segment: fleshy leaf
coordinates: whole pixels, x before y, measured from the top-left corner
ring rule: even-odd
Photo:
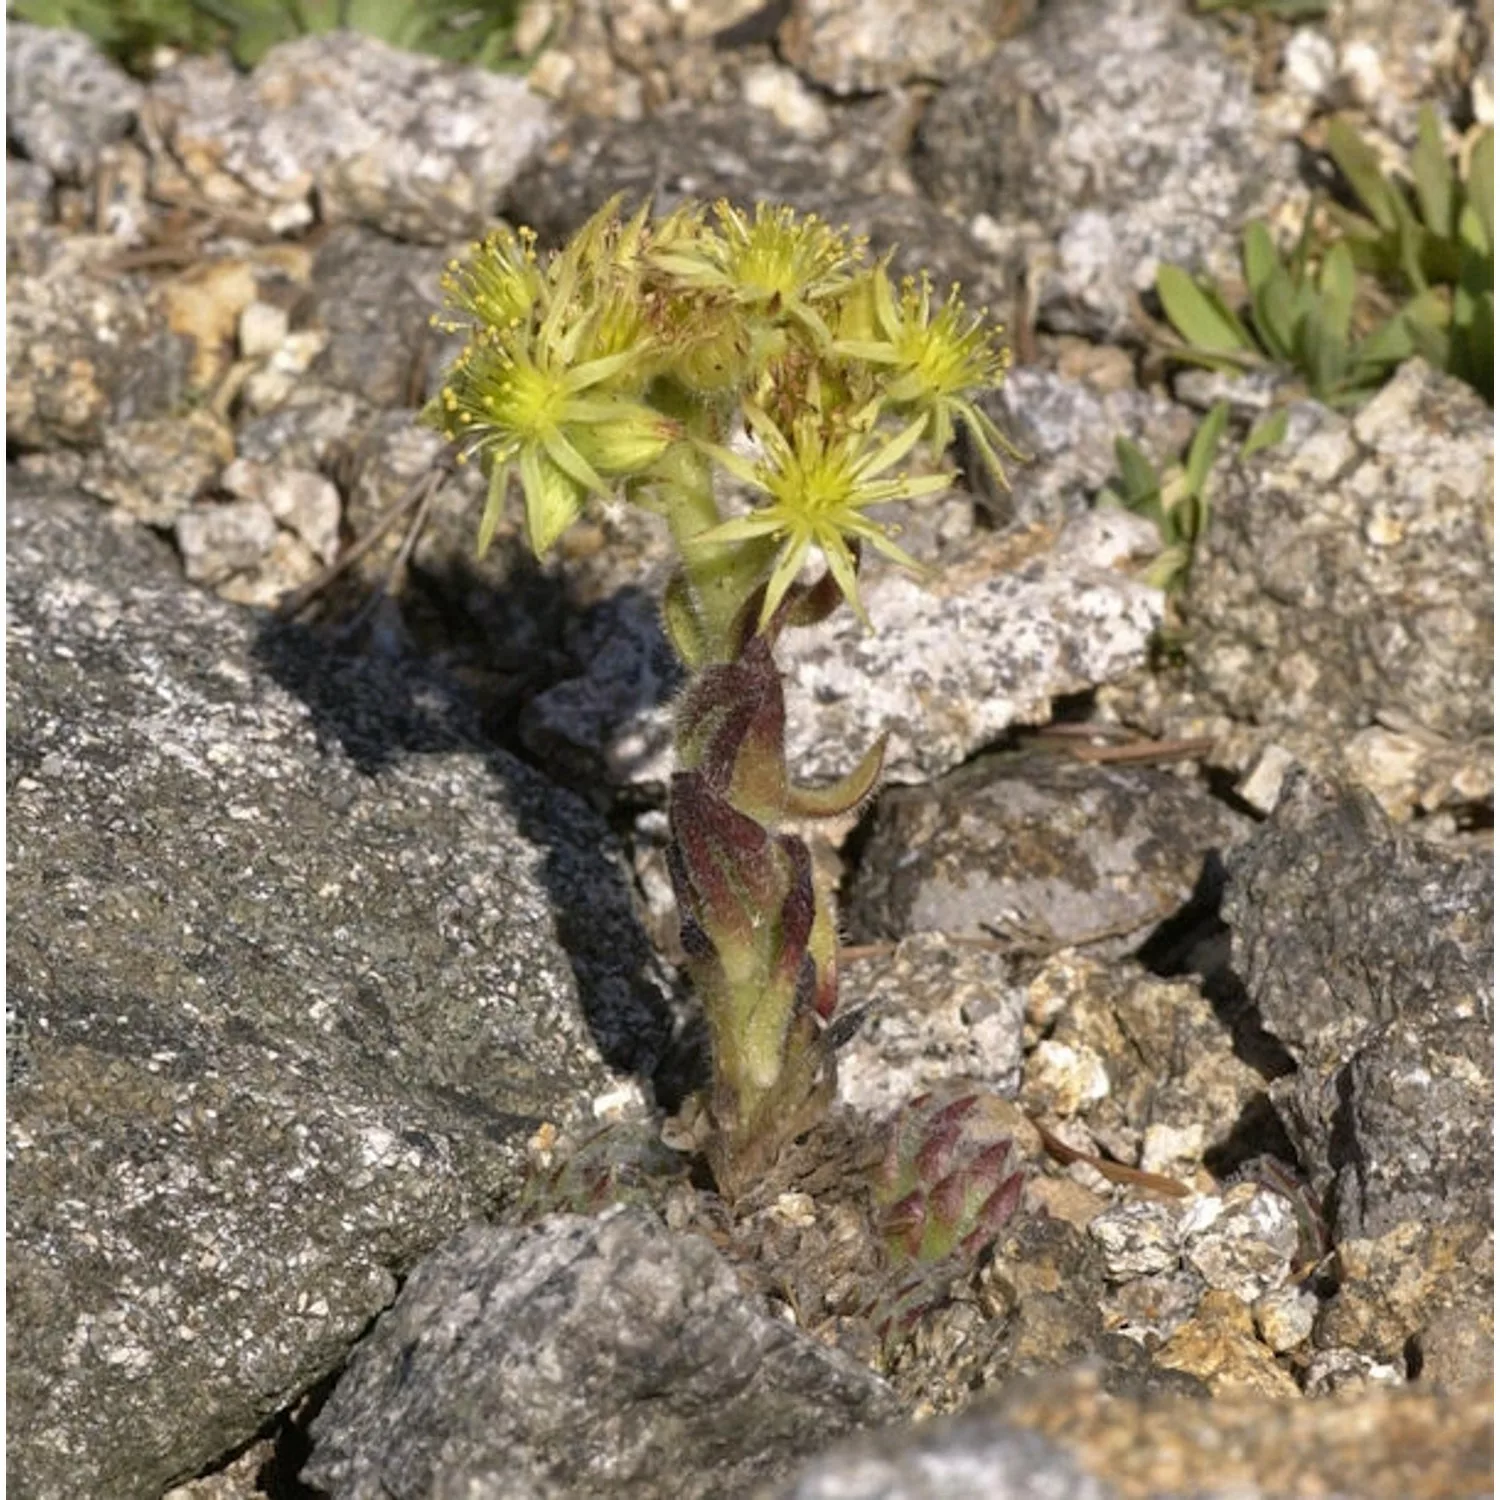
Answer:
[[[1290,415],[1285,407],[1280,407],[1259,421],[1251,430],[1240,450],[1240,459],[1244,460],[1263,450],[1279,445],[1285,439]]]
[[[1417,142],[1411,154],[1410,162],[1416,195],[1426,227],[1435,235],[1446,237],[1452,233],[1454,222],[1454,181],[1437,116],[1430,104],[1424,104],[1419,114]]]
[[[1397,209],[1394,202],[1395,196],[1382,171],[1376,154],[1350,125],[1339,118],[1329,121],[1327,133],[1327,149],[1371,217],[1380,228],[1393,233],[1397,227]]]
[[[1229,415],[1228,403],[1220,400],[1212,409],[1197,429],[1190,447],[1185,469],[1187,490],[1194,496],[1201,495],[1220,441],[1226,428]]]
[[[789,786],[786,798],[786,814],[798,818],[830,818],[847,814],[861,805],[873,794],[882,773],[888,735],[883,733],[853,770],[829,786],[816,788]]]
[[[1196,350],[1211,353],[1242,354],[1254,348],[1243,326],[1228,310],[1211,299],[1192,277],[1176,266],[1164,264],[1158,268],[1156,281],[1158,293],[1168,317],[1181,336]]]

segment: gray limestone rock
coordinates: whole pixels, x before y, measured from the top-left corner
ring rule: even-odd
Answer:
[[[732,93],[747,47],[758,60],[769,57],[769,44],[784,13],[785,0],[696,0],[689,6],[678,0],[573,0],[565,7],[538,6],[521,11],[515,39],[523,52],[529,39],[547,40],[527,75],[533,86],[563,105],[570,115],[593,115],[638,123],[672,101],[718,99]]]
[[[343,660],[184,584],[164,547],[139,528],[119,528],[97,506],[13,474],[9,493],[8,854],[9,863],[8,1372],[11,1490],[44,1500],[89,1494],[146,1500],[254,1435],[271,1415],[333,1369],[412,1263],[455,1228],[516,1190],[537,1123],[590,1117],[593,1098],[621,1087],[613,1068],[647,1075],[666,1043],[661,992],[603,822],[505,755],[480,749],[467,713],[440,679],[367,660]]]
[[[440,276],[449,257],[443,250],[400,243],[360,225],[343,225],[333,230],[319,248],[313,264],[310,314],[327,334],[327,344],[309,371],[309,378],[331,388],[349,391],[380,407],[417,406],[429,395],[429,373],[446,367],[454,352],[429,322],[442,304]]]
[[[669,1232],[647,1209],[615,1208],[596,1219],[556,1215],[527,1230],[476,1226],[458,1235],[417,1267],[394,1306],[362,1344],[313,1428],[314,1450],[303,1479],[347,1500],[411,1494],[438,1500],[566,1500],[742,1496],[844,1432],[894,1417],[900,1408],[889,1388],[868,1370],[760,1310],[705,1239]]]
[[[1153,768],[1098,766],[1047,756],[979,761],[931,787],[900,788],[882,796],[851,892],[846,918],[859,939],[897,938],[922,929],[958,936],[1012,938],[1020,947],[1088,946],[1113,955],[1129,950],[1188,901],[1209,862],[1244,836],[1246,824],[1197,786]]]
[[[1441,115],[1464,115],[1471,102],[1465,86],[1485,71],[1483,59],[1493,29],[1480,10],[1454,5],[1447,0],[1334,0],[1326,18],[1326,32],[1335,45],[1339,102],[1354,104],[1383,131],[1409,149],[1416,139],[1418,113],[1422,102],[1435,103]],[[1488,85],[1493,92],[1493,70]]]
[[[103,429],[101,447],[88,455],[80,482],[81,488],[151,526],[168,527],[215,483],[234,455],[233,437],[226,425],[208,411],[196,410],[182,416],[113,423]]]
[[[1131,579],[1118,565],[1156,550],[1155,527],[1118,511],[1081,516],[1059,534],[1043,526],[1013,536],[979,536],[948,554],[934,580],[918,581],[876,562],[861,590],[874,629],[845,609],[817,629],[787,632],[777,652],[787,686],[787,756],[794,776],[805,781],[830,780],[846,773],[877,736],[887,732],[886,779],[909,784],[944,774],[1015,724],[1045,721],[1055,697],[1087,689],[1144,662],[1163,607],[1161,593]],[[664,784],[670,770],[672,678],[664,667],[669,655],[654,608],[632,597],[604,606],[610,617],[596,625],[602,646],[581,678],[537,695],[523,723],[523,734],[535,752],[563,756],[617,783]]]
[[[54,180],[51,173],[39,164],[8,155],[6,161],[6,223],[7,239],[13,241],[37,231],[53,218]]]
[[[952,1077],[972,1078],[1007,1098],[1019,1091],[1022,1050],[1024,991],[1015,983],[1008,957],[994,950],[953,942],[939,933],[918,933],[903,941],[891,955],[877,954],[843,965],[840,974],[840,1012],[865,1015],[856,1036],[839,1052],[839,1097],[842,1102],[876,1117],[892,1114],[902,1103]]]
[[[352,391],[331,387],[310,379],[301,381],[282,405],[242,422],[236,433],[237,456],[254,462],[313,470],[333,467],[340,459],[360,451],[378,415],[367,401]],[[410,413],[406,413],[405,426],[411,427]]]
[[[1043,7],[1035,25],[958,78],[939,95],[922,121],[912,168],[915,179],[938,200],[968,216],[983,213],[1000,226],[1038,225],[1053,247],[1037,288],[1040,322],[1053,330],[1113,339],[1132,328],[1134,298],[1151,285],[1158,262],[1230,270],[1241,225],[1296,176],[1290,147],[1277,144],[1260,125],[1248,67],[1227,58],[1210,24],[1171,0],[1129,0],[1103,8],[1089,0],[1061,0]]]
[[[803,1467],[792,1481],[775,1492],[775,1500],[1114,1500],[1116,1489],[1086,1472],[1072,1456],[1041,1434],[1010,1424],[983,1410],[940,1421],[925,1422],[918,1427],[893,1428],[847,1442]]]
[[[274,46],[248,78],[221,60],[187,57],[151,85],[147,120],[158,192],[177,187],[280,233],[309,225],[316,212],[326,222],[358,220],[397,238],[432,244],[480,232],[493,213],[500,195],[527,159],[547,142],[555,128],[551,107],[518,78],[407,53],[351,31],[335,31]]]
[[[1183,596],[1182,666],[1103,691],[1105,711],[1157,735],[1213,738],[1212,764],[1238,778],[1243,797],[1268,812],[1286,768],[1294,761],[1369,790],[1397,822],[1427,813],[1426,832],[1441,833],[1488,803],[1493,795],[1493,545],[1489,515],[1494,445],[1491,412],[1468,386],[1414,360],[1358,412],[1344,415],[1307,401],[1291,404],[1286,439],[1247,460],[1223,454],[1211,480],[1212,514]]]
[[[799,0],[777,34],[781,56],[818,85],[841,95],[873,92],[905,84],[940,82],[991,54],[1003,36],[1017,31],[1037,8],[1030,0],[1010,0],[998,5],[992,0],[887,0],[873,4],[865,0]]]
[[[1118,470],[1114,441],[1124,435],[1161,466],[1177,459],[1190,442],[1195,424],[1191,413],[1161,396],[1133,389],[1098,392],[1083,383],[1040,368],[1020,368],[1009,373],[1003,386],[979,401],[1026,456],[1026,462],[1014,466],[1008,490],[992,497],[992,507],[1008,521],[1026,525],[1040,520],[1055,524],[1082,514]]]
[[[1196,554],[1184,610],[1189,623],[1184,647],[1196,684],[1238,720],[1324,731],[1362,730],[1381,713],[1398,713],[1430,733],[1462,743],[1492,735],[1492,544],[1486,519],[1493,464],[1493,415],[1470,387],[1414,360],[1352,417],[1308,403],[1293,407],[1286,440],[1245,463],[1224,465],[1215,484],[1213,521]]]
[[[1492,1216],[1493,1012],[1492,1008],[1493,878],[1488,859],[1455,856],[1403,837],[1365,795],[1298,773],[1292,777],[1271,820],[1233,857],[1224,914],[1233,931],[1233,963],[1266,1027],[1290,1052],[1298,1071],[1271,1084],[1273,1100],[1318,1192],[1331,1191],[1335,1239],[1378,1236],[1405,1220],[1488,1222]]]
[[[710,201],[722,196],[744,205],[760,201],[786,203],[867,236],[877,253],[897,246],[893,266],[898,275],[928,271],[941,291],[957,280],[975,304],[989,304],[998,317],[1010,305],[1005,266],[923,195],[887,191],[883,175],[894,154],[882,135],[893,129],[887,120],[846,117],[833,140],[812,140],[781,127],[767,111],[739,103],[679,105],[632,125],[593,119],[578,120],[561,135],[556,150],[521,174],[506,199],[508,214],[536,228],[544,244],[559,244],[613,193],[624,192],[629,202],[652,196],[659,211],[667,212],[687,197]]]
[[[787,201],[802,207],[809,192],[827,195],[844,177],[873,165],[879,148],[857,140],[851,143],[852,157],[781,128],[769,113],[741,103],[732,105],[680,105],[633,124],[589,118],[573,121],[559,136],[556,149],[521,173],[505,197],[507,215],[535,227],[544,244],[560,244],[616,191],[634,202],[651,195],[659,212],[669,212],[682,198]]]
[[[188,385],[189,340],[169,330],[160,297],[144,276],[111,274],[93,263],[115,247],[107,242],[54,240],[50,232],[30,245],[26,262],[9,270],[6,301],[6,429],[8,441],[27,449],[99,444],[107,427],[165,414],[181,404]]]
[[[1248,1034],[1222,1003],[1217,1010],[1193,979],[1165,980],[1140,968],[1064,951],[1044,961],[1025,986],[1028,1050],[1020,1102],[1033,1113],[1086,1126],[1083,1140],[1108,1152],[1115,1159],[1192,1182],[1204,1158],[1221,1155],[1246,1120],[1266,1113],[1264,1075],[1244,1059],[1250,1057],[1266,1072],[1285,1065],[1284,1053],[1267,1058],[1263,1040]]]
[[[143,86],[105,57],[88,37],[79,32],[9,20],[6,24],[6,138],[28,159],[43,166],[59,180],[86,186],[91,181],[99,149],[124,137],[133,124],[144,93]]]

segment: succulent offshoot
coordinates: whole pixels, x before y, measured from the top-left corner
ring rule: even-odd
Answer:
[[[557,252],[541,256],[527,231],[498,230],[446,275],[447,325],[469,339],[424,417],[485,469],[490,489],[478,536],[481,550],[492,542],[517,475],[531,548],[543,556],[596,496],[617,495],[663,516],[680,557],[662,606],[668,635],[693,676],[678,710],[678,768],[671,781],[669,858],[688,969],[703,1004],[713,1051],[704,1148],[721,1190],[732,1197],[769,1168],[786,1142],[815,1123],[835,1094],[834,1050],[825,1036],[837,1004],[837,932],[832,893],[817,875],[800,823],[848,813],[875,790],[884,756],[882,740],[834,787],[797,788],[786,770],[783,697],[773,649],[783,630],[815,627],[846,601],[867,622],[858,576],[866,551],[922,572],[871,507],[937,494],[952,478],[911,467],[921,445],[940,461],[961,423],[997,473],[1008,444],[974,399],[1003,380],[1008,359],[996,329],[953,294],[937,305],[925,280],[895,288],[858,238],[786,207],[685,204],[658,221],[643,207],[624,219],[618,199],[607,204]],[[746,515],[726,512],[715,478],[736,477],[758,497]],[[814,559],[825,571],[812,583],[802,575]],[[738,433],[752,440],[749,452],[730,445]]]
[[[888,1339],[900,1334],[945,1298],[955,1281],[973,1267],[1019,1207],[1028,1173],[1021,1137],[1030,1133],[1018,1108],[976,1087],[956,1085],[912,1098],[890,1123],[887,1150],[870,1183],[876,1226],[889,1265],[900,1273],[873,1314],[878,1333]]]

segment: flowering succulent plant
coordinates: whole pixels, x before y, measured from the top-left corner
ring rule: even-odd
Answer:
[[[857,573],[866,544],[905,569],[921,570],[870,507],[939,492],[952,478],[907,467],[920,445],[940,462],[960,422],[998,478],[1007,443],[972,398],[1002,380],[1009,359],[995,328],[953,294],[937,305],[925,280],[892,286],[887,260],[872,260],[863,241],[785,207],[687,204],[654,221],[645,205],[627,219],[612,200],[555,253],[541,256],[530,233],[500,229],[444,278],[452,328],[468,338],[426,416],[490,477],[478,546],[489,546],[503,513],[511,474],[519,476],[529,543],[542,556],[596,496],[619,495],[664,517],[680,558],[663,600],[666,631],[692,675],[677,712],[678,767],[670,788],[671,867],[688,967],[703,1002],[713,1051],[706,1150],[720,1188],[731,1195],[766,1170],[786,1142],[815,1122],[834,1094],[834,1061],[824,1033],[838,1001],[834,902],[793,822],[847,813],[871,793],[881,773],[881,742],[835,787],[800,789],[789,779],[784,752],[784,701],[773,649],[784,629],[817,625],[845,601],[864,618]],[[727,515],[714,481],[720,471],[741,481],[757,498],[747,514]],[[815,582],[802,577],[812,557],[825,569]]]

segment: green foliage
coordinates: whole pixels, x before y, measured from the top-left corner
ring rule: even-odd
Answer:
[[[1395,366],[1415,354],[1461,378],[1492,402],[1494,317],[1493,130],[1475,135],[1466,170],[1446,153],[1437,114],[1425,105],[1405,179],[1385,175],[1373,150],[1347,123],[1335,119],[1328,128],[1328,150],[1364,212],[1327,204],[1333,234],[1316,243],[1311,210],[1290,256],[1281,256],[1265,223],[1253,221],[1245,231],[1242,253],[1245,295],[1237,307],[1222,288],[1166,264],[1158,270],[1157,289],[1166,316],[1182,342],[1170,351],[1176,358],[1229,372],[1276,365],[1300,375],[1312,396],[1334,407],[1358,403],[1383,384]],[[1373,311],[1382,300],[1376,282],[1401,301],[1393,314],[1377,322]]]
[[[169,46],[192,52],[206,52],[221,44],[226,36],[222,24],[194,0],[10,0],[8,15],[34,24],[78,30],[86,34],[107,54],[131,69],[144,69],[156,47]]]
[[[1493,400],[1494,258],[1494,132],[1488,127],[1475,136],[1466,171],[1446,152],[1437,113],[1428,105],[1421,110],[1417,143],[1410,156],[1405,180],[1384,174],[1373,150],[1341,119],[1330,122],[1327,143],[1329,153],[1364,210],[1363,214],[1333,203],[1329,210],[1357,266],[1404,290],[1422,310],[1411,329],[1418,350],[1432,363],[1464,379],[1488,399]]]
[[[1329,0],[1196,0],[1196,8],[1199,14],[1216,14],[1232,10],[1255,16],[1264,16],[1292,23],[1321,19],[1327,13]]]
[[[919,446],[939,462],[962,422],[997,475],[1007,443],[973,398],[1003,378],[1008,358],[986,318],[969,314],[955,291],[939,303],[924,280],[895,285],[858,239],[786,208],[687,205],[654,222],[645,206],[624,220],[615,199],[556,253],[542,257],[528,231],[499,230],[444,277],[451,328],[469,337],[424,417],[485,468],[490,482],[478,545],[488,547],[503,524],[511,478],[519,479],[528,541],[544,555],[597,496],[616,495],[664,517],[680,560],[664,599],[665,628],[693,676],[677,707],[677,768],[670,783],[668,855],[687,970],[704,1007],[714,1067],[699,1138],[720,1190],[732,1198],[771,1167],[785,1143],[815,1123],[835,1095],[834,1056],[825,1036],[837,1004],[837,933],[831,889],[817,873],[800,824],[853,811],[875,788],[883,761],[883,740],[836,786],[808,790],[791,784],[785,759],[783,689],[772,651],[783,629],[818,625],[845,601],[863,617],[857,569],[865,546],[907,569],[920,570],[870,508],[943,490],[952,477],[911,466]],[[753,498],[747,514],[725,514],[715,476],[733,476]],[[825,570],[814,584],[800,576],[813,557]],[[739,435],[755,439],[752,453],[729,445]]]
[[[1234,310],[1222,289],[1168,264],[1158,268],[1157,289],[1164,311],[1183,343],[1170,351],[1177,358],[1229,373],[1276,365],[1299,374],[1313,397],[1335,407],[1357,403],[1382,385],[1396,365],[1420,351],[1414,327],[1433,316],[1430,304],[1417,298],[1370,333],[1359,335],[1354,327],[1358,287],[1353,254],[1343,241],[1335,243],[1315,261],[1310,216],[1289,258],[1282,259],[1264,222],[1253,220],[1244,233],[1242,256],[1247,297],[1241,311]]]
[[[1164,549],[1147,570],[1146,581],[1169,592],[1181,591],[1189,575],[1196,545],[1208,526],[1210,511],[1208,481],[1217,452],[1228,426],[1229,407],[1222,401],[1215,405],[1196,429],[1184,461],[1159,472],[1142,451],[1123,435],[1115,440],[1119,477],[1101,492],[1098,504],[1123,508],[1146,517],[1158,527]],[[1255,425],[1240,450],[1241,459],[1279,443],[1285,435],[1288,414],[1282,407]]]
[[[144,69],[156,47],[166,46],[196,53],[226,47],[239,65],[252,68],[274,44],[300,36],[346,28],[404,49],[493,68],[515,65],[511,42],[520,0],[11,0],[8,13],[36,24],[67,27],[85,32],[107,53],[129,68]]]
[[[1174,465],[1160,473],[1142,451],[1123,435],[1116,438],[1115,447],[1119,476],[1099,497],[1100,505],[1123,508],[1153,521],[1161,536],[1163,549],[1146,574],[1149,583],[1173,593],[1185,585],[1197,540],[1207,526],[1209,506],[1206,490],[1209,471],[1228,418],[1228,405],[1220,401],[1200,425],[1193,438],[1185,465]]]

